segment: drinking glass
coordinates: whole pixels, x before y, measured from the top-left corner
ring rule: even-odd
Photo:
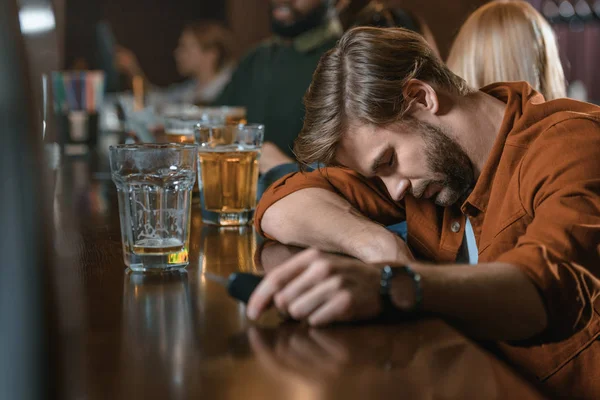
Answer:
[[[194,130],[199,121],[198,119],[194,119],[177,117],[167,117],[164,121],[164,139],[160,142],[171,143],[194,143]]]
[[[210,124],[238,124],[246,122],[246,108],[242,107],[220,106],[218,107],[204,107],[200,108],[202,122]]]
[[[191,209],[191,194],[195,181],[197,158],[197,146],[192,144],[138,144],[110,146],[110,159],[112,178],[117,188],[118,196],[124,262],[132,271],[155,272],[185,268],[188,264],[188,257]]]
[[[228,124],[246,123],[246,107],[223,106],[201,107],[183,104],[168,104],[161,107],[160,113],[163,118],[177,118],[191,120],[195,119],[197,122],[201,122],[209,124],[229,123]]]
[[[202,218],[205,223],[220,225],[244,225],[252,222],[257,199],[258,163],[264,136],[264,125],[258,124],[198,124],[195,131],[195,136],[198,147],[198,183],[200,191],[201,211]]]

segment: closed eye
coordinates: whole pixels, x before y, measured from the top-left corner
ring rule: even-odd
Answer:
[[[387,176],[392,173],[393,173],[394,169],[394,167],[396,164],[396,160],[395,151],[390,151],[388,157],[383,159],[377,172],[378,172],[377,175],[382,176]]]

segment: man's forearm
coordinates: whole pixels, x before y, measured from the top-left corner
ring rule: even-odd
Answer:
[[[289,195],[273,204],[264,214],[261,225],[264,232],[285,244],[307,247],[316,247],[322,250],[347,254],[367,262],[401,262],[407,259],[408,249],[402,240],[382,226],[368,219],[352,208],[346,200],[334,193],[322,189],[311,188],[300,190]]]
[[[530,338],[543,331],[547,324],[547,314],[541,298],[536,288],[526,275],[516,267],[508,264],[490,263],[474,266],[466,265],[436,266],[415,264],[410,266],[422,276],[423,302],[423,311],[437,314],[454,321],[472,335],[482,339],[503,340],[521,340]],[[398,305],[406,301],[406,281],[400,282],[392,292],[393,301]]]

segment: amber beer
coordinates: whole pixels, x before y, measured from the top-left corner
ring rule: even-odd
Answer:
[[[185,246],[183,242],[175,238],[168,238],[166,239],[143,239],[134,243],[133,248],[133,253],[140,255],[158,255],[171,254],[177,252],[185,251]]]
[[[194,140],[193,131],[185,130],[178,130],[174,129],[169,131],[165,130],[164,136],[166,143],[174,143],[193,144]]]
[[[227,146],[222,149],[214,150],[207,152],[199,151],[199,165],[203,189],[204,209],[208,211],[219,213],[239,213],[254,210],[256,206],[256,198],[258,174],[258,160],[260,152],[258,149],[240,149],[233,146]]]
[[[198,178],[201,194],[201,213],[203,222],[224,226],[246,225],[252,221],[256,204],[257,187],[259,170],[258,163],[264,136],[264,125],[260,124],[199,124],[195,131],[195,138],[198,145]]]
[[[164,120],[164,130],[158,139],[161,142],[171,143],[192,144],[194,143],[194,128],[198,121],[197,119],[191,118],[169,117]]]

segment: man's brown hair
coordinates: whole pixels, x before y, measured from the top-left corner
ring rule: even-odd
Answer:
[[[317,162],[326,165],[332,165],[335,155],[335,148],[350,124],[368,124],[376,126],[384,126],[400,121],[410,105],[403,95],[404,86],[411,78],[425,81],[435,88],[462,95],[472,92],[464,80],[451,72],[435,54],[421,35],[405,29],[359,27],[348,31],[340,40],[336,46],[322,57],[314,73],[312,82],[304,98],[306,112],[303,128],[295,143],[294,151],[299,162],[305,165]]]

